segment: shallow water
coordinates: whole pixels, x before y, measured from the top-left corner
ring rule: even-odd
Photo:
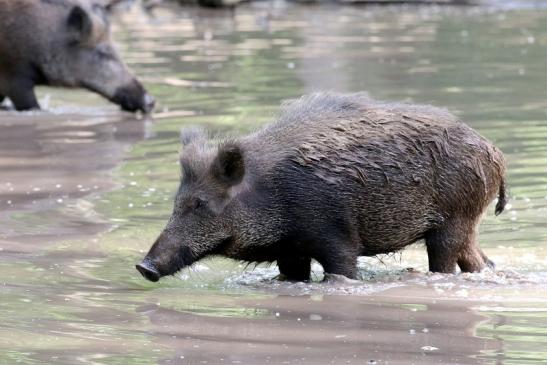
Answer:
[[[547,56],[547,9],[536,1],[515,2],[479,7],[366,7],[307,6],[276,3],[246,4],[232,11],[210,11],[164,5],[147,13],[135,7],[116,14],[115,36],[126,59],[161,103],[153,116],[146,118],[125,114],[90,93],[42,88],[38,94],[47,111],[27,113],[0,111],[0,364],[281,364],[439,364],[547,364],[547,143],[547,113],[545,60]],[[228,260],[210,259],[157,284],[145,282],[134,269],[168,218],[178,179],[178,132],[183,125],[202,124],[217,133],[243,134],[272,119],[280,101],[313,90],[366,91],[377,98],[429,103],[450,108],[500,147],[509,159],[510,208],[496,219],[491,208],[481,227],[481,245],[499,270],[477,274],[443,275],[426,273],[426,253],[420,245],[396,255],[360,260],[361,281],[330,277],[324,283],[320,266],[315,265],[313,283],[279,283],[275,265],[252,268]]]

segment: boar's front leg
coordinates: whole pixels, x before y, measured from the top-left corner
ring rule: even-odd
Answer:
[[[329,242],[321,253],[316,259],[323,267],[325,273],[347,276],[346,277],[352,279],[357,279],[357,261],[358,253],[351,248],[342,243]]]
[[[280,278],[285,280],[294,281],[305,281],[309,280],[310,276],[311,266],[311,258],[307,257],[284,257],[277,260],[278,267],[281,275]]]
[[[34,84],[30,81],[20,80],[13,83],[8,95],[16,109],[16,110],[20,111],[34,109],[39,109],[40,107],[37,101],[34,91]]]

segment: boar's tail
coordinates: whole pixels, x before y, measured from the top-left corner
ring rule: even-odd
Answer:
[[[505,180],[503,177],[498,191],[498,199],[497,203],[495,207],[495,214],[496,216],[502,213],[507,203],[506,191],[505,186]]]

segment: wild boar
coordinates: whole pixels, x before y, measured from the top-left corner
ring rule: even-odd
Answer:
[[[287,103],[277,121],[248,136],[216,142],[208,141],[207,136],[198,130],[184,131],[182,141],[184,146],[181,156],[182,178],[174,203],[174,210],[165,228],[137,269],[147,280],[156,281],[208,256],[217,255],[252,262],[277,262],[281,275],[290,280],[307,280],[310,275],[310,262],[313,258],[322,265],[325,272],[355,278],[357,274],[356,262],[359,255],[370,256],[397,251],[419,240],[425,240],[431,272],[454,273],[457,264],[463,272],[475,272],[493,264],[477,245],[477,226],[488,205],[498,196],[495,213],[501,213],[506,202],[504,154],[487,140],[447,111],[433,107],[379,102],[360,94],[321,93],[312,95]]]
[[[121,106],[124,110],[150,112],[154,105],[154,99],[145,90],[141,84],[128,70],[113,47],[110,35],[110,27],[106,8],[109,3],[78,0],[0,0],[0,79],[0,102],[7,96],[18,110],[26,110],[39,108],[34,91],[35,85],[43,85],[73,87],[82,87],[95,92]]]

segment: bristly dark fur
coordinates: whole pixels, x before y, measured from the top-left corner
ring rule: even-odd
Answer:
[[[506,202],[504,177],[505,165],[503,154],[488,141],[444,109],[432,107],[375,101],[362,94],[319,93],[285,103],[277,121],[248,136],[217,144],[210,144],[206,138],[193,138],[191,143],[186,143],[181,158],[182,169],[190,171],[191,179],[184,176],[176,199],[174,212],[162,236],[147,255],[163,273],[181,268],[170,266],[170,255],[176,253],[180,245],[189,247],[195,259],[216,254],[251,262],[277,261],[281,273],[289,279],[304,280],[309,279],[311,259],[316,259],[328,273],[356,277],[356,260],[359,255],[373,256],[398,251],[419,240],[426,240],[430,271],[453,272],[457,264],[464,271],[479,271],[491,263],[478,246],[476,228],[486,207],[497,196],[496,214],[500,214]]]

